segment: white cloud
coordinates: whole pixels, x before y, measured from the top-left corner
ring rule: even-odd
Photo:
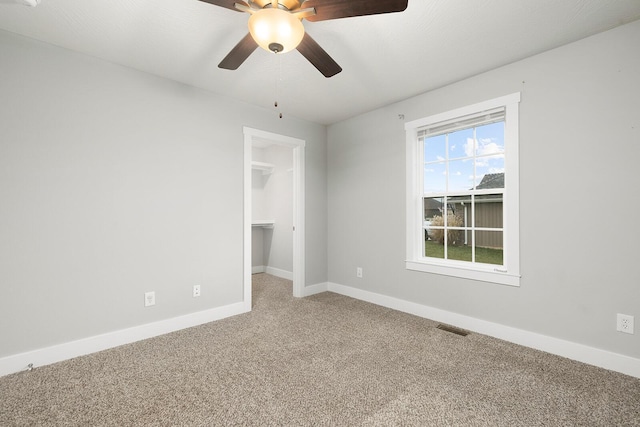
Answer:
[[[472,138],[467,138],[467,142],[466,142],[464,147],[465,155],[468,157],[472,157],[474,154],[474,139]]]
[[[498,154],[504,152],[504,146],[500,146],[500,145],[494,142],[492,138],[484,138],[478,140],[477,147],[477,155],[481,155]]]
[[[476,158],[476,166],[479,167],[488,167],[493,160],[494,165],[496,162],[500,162],[504,165],[504,154],[493,155],[495,156],[482,157]]]
[[[468,138],[464,148],[466,156],[471,157],[475,155],[478,156],[482,156],[494,154],[499,154],[504,153],[504,146],[498,144],[491,138],[486,138],[478,139],[476,145],[473,138]]]

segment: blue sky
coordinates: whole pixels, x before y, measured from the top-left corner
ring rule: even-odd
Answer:
[[[504,172],[504,122],[499,122],[477,127],[475,140],[473,136],[473,129],[465,129],[448,134],[425,138],[424,143],[424,193],[436,192],[440,193],[447,190],[447,176],[449,186],[447,191],[463,191],[468,190],[474,186],[474,175],[475,177],[475,184],[479,183],[485,174]],[[449,163],[449,172],[447,175],[447,148]]]

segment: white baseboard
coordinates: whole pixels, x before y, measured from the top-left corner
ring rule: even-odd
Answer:
[[[293,280],[293,272],[280,269],[268,266],[267,266],[264,272],[271,275],[281,278],[289,280]]]
[[[443,310],[351,287],[329,282],[326,290],[382,306],[454,326],[553,354],[581,362],[640,378],[640,359],[635,358],[568,341],[523,330]]]
[[[172,332],[240,314],[250,311],[244,302],[237,303],[185,315],[152,323],[116,331],[27,352],[0,358],[0,376],[6,375],[24,370],[31,364],[35,367],[43,366],[84,355]]]
[[[329,283],[325,282],[324,283],[320,283],[308,286],[305,286],[303,292],[303,297],[305,297],[313,295],[320,293],[325,292],[328,290],[328,284]]]
[[[551,337],[423,305],[346,286],[328,282],[304,287],[304,297],[327,291],[333,292],[361,300],[451,325],[564,357],[603,368],[640,378],[640,359],[630,357],[572,342]],[[251,311],[243,302],[229,305],[113,332],[14,355],[0,358],[0,376],[24,370],[31,364],[35,367],[42,366],[172,332]]]

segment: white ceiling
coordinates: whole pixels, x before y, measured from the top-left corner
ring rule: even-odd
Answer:
[[[277,96],[280,112],[322,124],[330,124],[577,40],[640,18],[640,0],[410,0],[406,12],[317,22],[303,21],[307,32],[344,68],[341,73],[327,80],[296,51],[278,56],[258,48],[236,71],[218,69],[217,65],[247,32],[247,15],[196,0],[44,0],[36,7],[17,5],[21,0],[0,0],[0,29],[12,32],[271,109]]]

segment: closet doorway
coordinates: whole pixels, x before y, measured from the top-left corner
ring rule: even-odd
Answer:
[[[254,251],[253,244],[253,229],[257,229],[264,233],[263,238],[272,239],[277,228],[290,227],[292,234],[292,269],[290,276],[293,282],[293,296],[298,297],[304,296],[305,259],[304,250],[305,245],[304,204],[304,176],[305,140],[290,137],[260,130],[244,127],[244,242],[243,269],[244,307],[249,312],[251,308],[251,276],[253,272],[252,256]],[[254,214],[263,215],[259,209],[254,209],[253,184],[254,171],[259,171],[267,176],[276,170],[276,164],[264,160],[269,160],[253,154],[268,151],[270,146],[274,148],[270,152],[279,153],[290,151],[291,166],[284,171],[291,174],[292,188],[291,200],[292,210],[292,223],[279,224],[275,221],[270,212],[263,217],[254,217]],[[287,271],[281,271],[286,276]],[[276,269],[271,271],[280,271]]]

